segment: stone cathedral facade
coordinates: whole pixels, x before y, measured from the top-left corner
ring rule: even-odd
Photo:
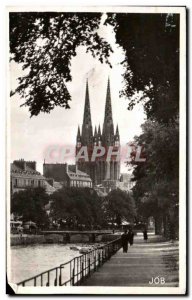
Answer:
[[[112,155],[119,152],[120,146],[120,138],[118,124],[114,132],[114,127],[112,113],[111,96],[110,87],[110,83],[108,79],[108,84],[107,88],[105,109],[103,127],[101,130],[100,125],[97,128],[95,125],[94,134],[93,131],[90,104],[89,92],[88,81],[86,87],[85,102],[82,129],[78,128],[76,143],[76,156],[82,148],[82,147],[86,146],[88,150],[88,161],[82,158],[78,159],[77,162],[78,169],[90,175],[93,185],[108,184],[114,185],[119,180],[120,174],[120,160],[118,159],[118,155]],[[92,161],[92,156],[95,146],[101,146],[105,148],[105,153],[101,156]],[[110,160],[107,157],[107,155],[109,148],[112,153]]]

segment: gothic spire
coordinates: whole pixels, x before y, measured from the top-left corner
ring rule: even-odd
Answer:
[[[95,125],[94,137],[98,136],[97,135],[97,129]]]
[[[101,136],[101,132],[100,125],[99,123],[98,131],[98,135]]]
[[[117,123],[116,130],[116,135],[120,136],[119,135],[119,130],[118,125]]]
[[[78,137],[80,137],[80,128],[78,124],[77,138]]]
[[[89,94],[88,81],[87,79],[86,86],[86,91],[85,100],[84,113],[83,124],[86,125],[91,125],[91,118],[90,105]]]
[[[107,93],[106,97],[105,112],[104,118],[103,131],[103,139],[105,144],[107,145],[111,145],[113,144],[114,136],[114,128],[112,114],[111,96],[110,87],[110,82],[108,78]]]
[[[84,113],[82,129],[82,138],[84,143],[91,143],[92,135],[93,135],[92,130],[91,112],[90,108],[89,91],[88,85],[88,81],[87,79],[86,86],[85,103],[84,109]]]
[[[106,98],[105,111],[104,124],[112,123],[113,122],[112,115],[111,97],[110,86],[110,81],[108,77],[107,93]]]

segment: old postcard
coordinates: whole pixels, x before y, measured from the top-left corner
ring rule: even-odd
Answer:
[[[148,294],[161,295],[186,294],[186,7],[117,7],[30,7],[8,7],[8,56],[7,131],[7,279],[9,288],[16,294],[44,294],[143,295]]]

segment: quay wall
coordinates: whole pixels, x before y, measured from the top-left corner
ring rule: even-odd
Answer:
[[[24,245],[36,244],[51,243],[61,243],[65,244],[69,242],[68,240],[67,242],[65,235],[58,234],[38,235],[31,235],[23,234],[22,236],[18,234],[11,235],[11,246]],[[84,234],[72,234],[70,237],[70,243],[88,243],[92,242],[89,236]],[[103,235],[98,235],[94,238],[96,243],[101,242],[109,242],[119,237],[119,235],[109,234],[101,234]]]
[[[62,235],[52,235],[51,237],[44,235],[31,235],[23,234],[22,236],[20,235],[12,235],[10,241],[11,239],[11,246],[22,245],[38,244],[51,243],[61,243],[63,242],[63,238]]]
[[[45,243],[45,239],[44,235],[21,235],[23,236],[19,235],[15,234],[16,235],[11,235],[10,242],[11,242],[11,246],[22,245],[36,244],[40,244]]]

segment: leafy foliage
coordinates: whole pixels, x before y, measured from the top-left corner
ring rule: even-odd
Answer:
[[[179,146],[178,129],[179,125],[177,119],[174,124],[172,122],[165,125],[152,121],[147,121],[143,126],[143,132],[139,137],[135,137],[135,142],[138,144],[144,144],[145,147],[146,163],[141,163],[131,162],[134,167],[134,180],[137,182],[133,189],[133,194],[136,201],[138,212],[138,216],[147,217],[153,215],[154,217],[166,211],[168,208],[173,207],[178,203],[179,192],[178,190],[179,186],[178,182],[179,174]]]
[[[133,199],[128,193],[123,191],[119,189],[115,190],[113,190],[106,196],[105,203],[105,208],[108,221],[113,222],[111,223],[116,223],[119,225],[125,220],[129,222],[133,222],[136,214],[135,213],[135,207]]]
[[[101,62],[105,61],[109,63],[108,58],[112,50],[110,46],[104,39],[100,37],[97,31],[100,25],[101,13],[73,13],[41,12],[10,13],[10,45],[11,59],[18,63],[21,63],[23,68],[28,74],[19,78],[19,84],[15,91],[11,91],[11,96],[18,92],[21,97],[25,99],[24,105],[29,107],[31,116],[37,115],[41,112],[50,112],[57,105],[70,109],[69,102],[71,98],[65,82],[71,81],[71,77],[70,66],[72,57],[76,56],[76,50],[78,46],[85,46],[87,52],[90,52],[93,56],[98,58]]]
[[[37,115],[41,112],[49,112],[57,105],[68,108],[71,98],[65,83],[71,80],[70,66],[72,57],[76,55],[77,46],[85,46],[88,52],[101,61],[109,63],[108,59],[112,50],[111,46],[98,34],[101,18],[101,13],[75,13],[37,12],[24,13],[10,13],[10,45],[11,59],[23,64],[23,69],[27,71],[27,75],[19,78],[19,86],[10,94],[19,93],[25,100],[24,105],[28,106],[32,116]],[[132,109],[135,104],[142,101],[148,118],[154,118],[161,122],[168,122],[178,114],[179,100],[179,14],[132,14],[122,13],[112,14],[108,13],[104,24],[113,26],[116,34],[116,42],[125,50],[125,59],[122,63],[126,70],[124,75],[125,87],[121,94],[129,98],[128,109]]]
[[[122,63],[125,67],[124,81],[125,87],[121,94],[128,98],[128,109],[132,109],[139,101],[143,104],[148,120],[143,126],[143,132],[140,136],[135,138],[135,143],[145,147],[146,163],[138,163],[132,162],[136,184],[133,190],[137,208],[137,212],[143,216],[156,215],[174,207],[178,201],[179,155],[179,122],[178,118],[179,110],[179,14],[112,14],[108,13],[105,21],[106,25],[111,24],[114,28],[117,42],[123,49],[125,53],[125,59]],[[101,13],[39,13],[10,13],[10,45],[11,59],[23,65],[23,69],[28,73],[19,79],[19,86],[10,94],[19,93],[25,100],[24,105],[28,106],[32,116],[37,115],[41,112],[50,112],[57,105],[69,108],[70,96],[66,86],[67,82],[71,80],[70,66],[71,60],[76,54],[76,49],[81,45],[86,47],[87,51],[102,62],[109,63],[108,59],[112,50],[110,45],[98,35],[97,31],[100,25]],[[97,201],[94,195],[93,211],[90,206],[90,191],[84,191],[78,192],[68,190],[54,194],[55,199],[53,210],[56,216],[73,220],[72,215],[79,221],[89,224],[102,221],[97,219],[99,214],[95,212],[101,208],[101,203]],[[120,223],[121,218],[131,218],[134,214],[127,197],[118,191],[113,191],[107,196],[105,211],[108,217]]]
[[[136,103],[142,102],[148,118],[152,118],[165,123],[177,116],[179,107],[179,14],[143,14],[139,13],[131,14],[123,13],[125,14],[109,14],[106,23],[114,26],[116,34],[116,42],[125,50],[125,59],[122,63],[126,67],[126,71],[124,75],[125,85],[122,95],[128,97],[129,101],[128,109],[132,109]]]
[[[53,199],[52,208],[52,212],[51,214],[54,219],[61,219],[65,220],[68,226],[72,226],[85,225],[89,226],[100,225],[104,222],[104,218],[103,213],[101,199],[93,189],[85,188],[66,188],[57,191],[53,194],[51,198]]]
[[[11,200],[11,212],[19,216],[22,216],[23,221],[32,221],[34,222],[38,225],[44,225],[48,223],[48,218],[46,213],[44,209],[44,206],[48,203],[49,199],[49,196],[44,192],[46,191],[42,188],[35,188],[31,189],[27,189],[13,194]]]

